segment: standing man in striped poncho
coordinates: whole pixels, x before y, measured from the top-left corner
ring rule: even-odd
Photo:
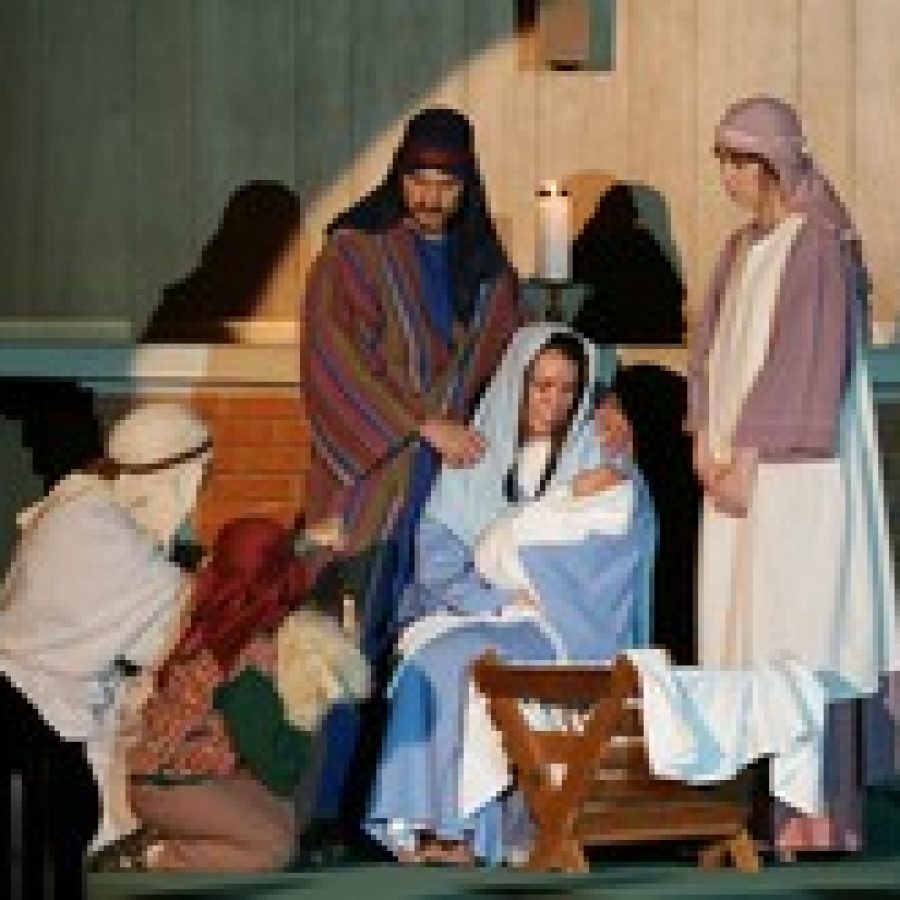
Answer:
[[[307,347],[305,380],[314,441],[306,510],[312,520],[338,515],[347,531],[349,555],[321,560],[317,600],[335,610],[339,593],[353,592],[362,624],[361,645],[378,670],[389,649],[394,606],[411,573],[414,530],[440,464],[462,467],[474,464],[484,452],[484,439],[467,424],[476,396],[494,370],[510,336],[521,323],[516,280],[491,220],[475,155],[471,124],[462,114],[450,109],[428,108],[411,118],[385,181],[331,224],[328,241],[310,273],[306,298]],[[319,816],[334,815],[357,725],[328,734],[328,752],[318,806]],[[363,784],[344,791],[365,801]],[[362,728],[378,747],[377,728]],[[352,766],[357,774],[370,768],[364,764]]]

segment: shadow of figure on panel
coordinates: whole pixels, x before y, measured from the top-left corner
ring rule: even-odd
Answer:
[[[587,287],[586,297],[573,322],[573,327],[595,343],[607,345],[681,345],[684,338],[684,285],[678,269],[676,252],[671,238],[668,213],[662,196],[649,186],[616,182],[600,197],[592,213],[573,243],[573,279]]]
[[[100,457],[103,452],[102,426],[94,408],[94,397],[91,391],[72,380],[35,377],[3,378],[0,393],[0,416],[20,423],[23,445],[30,452],[33,473],[39,478],[45,491],[49,491],[53,485],[65,476]]]
[[[151,317],[141,337],[143,343],[233,343],[237,338],[228,323],[248,321],[261,305],[268,284],[302,225],[303,208],[298,196],[283,184],[273,181],[252,181],[235,190],[228,201],[217,229],[203,249],[197,267],[182,279],[165,287],[162,292],[162,301]]]
[[[648,363],[617,369],[611,386],[633,427],[636,461],[647,482],[658,517],[658,545],[653,577],[652,639],[654,644],[666,648],[678,664],[696,663],[696,571],[702,492],[693,470],[691,437],[682,429],[687,407],[687,383],[682,375],[665,368]]]

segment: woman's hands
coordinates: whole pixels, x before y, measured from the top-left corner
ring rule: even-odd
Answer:
[[[525,610],[540,610],[540,604],[538,599],[531,590],[523,589],[518,589],[513,592],[510,605],[515,608]]]
[[[440,455],[444,463],[456,468],[467,468],[478,462],[484,454],[486,443],[482,435],[470,427],[446,418],[435,418],[424,421],[419,428],[419,433]]]
[[[574,497],[582,497],[596,494],[622,483],[624,479],[623,475],[615,469],[608,466],[602,466],[581,471],[572,479],[572,493]]]
[[[746,517],[750,494],[755,477],[757,458],[756,451],[740,448],[727,460],[717,460],[709,449],[708,439],[705,431],[699,431],[694,435],[693,454],[693,463],[694,469],[703,489],[719,512],[738,518]]]

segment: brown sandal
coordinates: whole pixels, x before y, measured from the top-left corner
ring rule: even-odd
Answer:
[[[461,867],[474,865],[474,855],[468,842],[456,840],[443,840],[439,838],[434,838],[426,845],[418,850],[423,862],[430,864]]]
[[[140,828],[104,846],[90,857],[89,864],[90,871],[99,872],[147,871],[147,851],[161,840],[160,836],[152,829],[145,827]]]

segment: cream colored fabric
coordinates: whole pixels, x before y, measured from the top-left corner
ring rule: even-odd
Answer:
[[[707,497],[701,530],[698,581],[699,641],[700,661],[703,666],[750,667],[789,653],[818,675],[827,688],[830,701],[875,693],[881,673],[897,670],[896,593],[887,529],[869,373],[859,334],[854,336],[853,364],[840,414],[837,458],[785,463],[759,463],[745,518],[736,518],[718,510]],[[756,300],[750,295],[745,299],[751,307]],[[719,423],[731,420],[720,412]]]
[[[121,418],[110,431],[106,441],[106,452],[109,458],[124,464],[135,465],[148,465],[196,449],[209,439],[209,431],[204,422],[187,406],[174,403],[155,402],[142,404]]]
[[[208,451],[201,456],[154,472],[135,474],[124,473],[110,481],[89,473],[75,472],[62,479],[46,496],[17,514],[17,523],[22,530],[29,528],[50,509],[88,493],[110,497],[127,511],[138,524],[163,545],[169,542],[180,524],[194,506],[204,473],[212,454]],[[149,403],[138,407],[119,421],[110,432],[106,444],[106,455],[116,462],[131,465],[153,464],[199,448],[209,440],[209,432],[202,420],[186,407],[167,403]]]
[[[351,638],[331,619],[322,614],[307,610],[298,610],[289,615],[280,626],[276,636],[276,688],[285,705],[287,717],[296,726],[307,731],[315,731],[331,707],[341,701],[360,701],[369,695],[371,687],[369,666]]]
[[[16,522],[20,532],[25,532],[33,527],[43,515],[55,507],[72,501],[86,494],[91,494],[112,499],[112,495],[109,489],[109,483],[92,474],[73,472],[54,485],[46,496],[20,511],[16,516]]]
[[[129,511],[138,523],[163,544],[168,543],[183,520],[194,506],[204,473],[212,454],[207,451],[202,456],[152,472],[139,474],[123,473],[112,482],[111,489],[119,502]],[[118,422],[107,439],[107,456],[116,462],[133,465],[151,464],[198,449],[209,440],[209,432],[203,421],[187,408],[176,404],[155,403],[142,405]]]
[[[139,665],[154,667],[172,643],[186,598],[187,581],[177,567],[166,559],[167,544],[192,508],[210,455],[208,450],[197,458],[152,472],[120,475],[112,480],[76,471],[60,481],[44,498],[18,514],[21,537],[1,592],[0,607],[0,666],[62,737],[83,742],[102,796],[103,818],[91,849],[96,849],[133,828],[134,821],[123,799],[123,747],[128,733],[121,716],[127,709],[127,684],[114,665],[119,656]],[[105,454],[113,461],[130,465],[154,464],[200,448],[210,439],[206,425],[186,407],[162,403],[141,405],[118,422],[109,435]]]
[[[795,214],[788,217],[771,232],[746,248],[742,264],[736,265],[723,299],[717,327],[709,357],[709,406],[708,437],[713,457],[721,461],[731,460],[733,435],[744,403],[766,359],[781,281],[791,248],[804,221],[803,215]]]
[[[160,547],[102,487],[81,479],[68,483],[68,502],[56,501],[28,519],[3,589],[7,600],[0,614],[0,667],[62,738],[83,742],[103,798],[104,819],[95,846],[112,839],[130,826],[129,816],[116,808],[113,774],[117,771],[120,730],[119,710],[127,684],[114,663],[118,657],[152,668],[169,645],[179,618],[184,578],[178,568],[167,560]]]

